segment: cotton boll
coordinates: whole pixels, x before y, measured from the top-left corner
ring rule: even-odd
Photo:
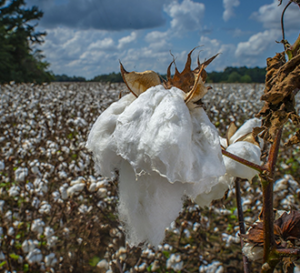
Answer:
[[[212,187],[212,188],[209,192],[205,192],[197,196],[194,201],[197,204],[201,207],[209,206],[212,201],[215,200],[220,199],[224,196],[225,192],[229,189],[228,184],[224,183],[219,183]]]
[[[247,135],[247,134],[252,132],[253,128],[262,126],[261,125],[261,120],[257,118],[253,118],[245,122],[235,133],[230,139],[230,144],[234,143],[237,140],[241,137]]]
[[[227,151],[235,155],[254,163],[260,165],[261,161],[260,162],[261,151],[259,147],[251,143],[243,141],[239,141],[229,146],[226,150]],[[259,172],[242,164],[228,157],[224,156],[224,161],[226,168],[226,170],[227,174],[236,177],[244,178],[250,180]]]
[[[209,120],[204,110],[200,107],[189,109],[184,101],[185,93],[177,88],[166,89],[160,85],[148,89],[137,98],[132,95],[127,95],[103,112],[94,125],[88,138],[87,148],[93,151],[95,161],[103,176],[110,176],[117,168],[120,174],[119,181],[120,196],[119,208],[120,220],[124,222],[128,241],[130,245],[137,245],[141,243],[151,243],[154,247],[163,240],[165,229],[178,215],[182,207],[183,199],[186,194],[194,200],[198,195],[209,192],[219,181],[217,177],[225,174],[225,168],[223,161],[218,134],[215,127]]]
[[[110,177],[115,168],[120,161],[120,157],[116,153],[116,142],[113,134],[115,129],[117,120],[119,116],[124,110],[135,99],[135,95],[129,94],[122,98],[118,101],[110,105],[98,118],[96,122],[93,126],[91,131],[89,135],[86,147],[93,152],[93,156],[99,170],[103,176]],[[112,161],[114,164],[112,165]]]
[[[153,170],[166,177],[172,184],[176,181],[187,182],[196,182],[203,178],[213,176],[219,176],[225,174],[225,169],[222,160],[218,134],[215,128],[209,120],[205,112],[202,108],[195,108],[190,112],[183,99],[184,92],[177,88],[165,89],[161,86],[157,86],[149,89],[129,105],[119,117],[117,121],[117,126],[114,134],[117,142],[118,153],[125,159],[129,161],[137,174],[144,172],[149,173]],[[205,189],[206,185],[202,185],[204,190],[208,190],[210,188]]]
[[[262,259],[263,255],[263,248],[264,247],[256,246],[252,243],[246,243],[243,247],[242,251],[245,256],[247,256],[248,259],[252,261],[257,261]]]
[[[164,238],[165,230],[178,215],[182,207],[183,203],[182,197],[184,190],[184,184],[178,182],[173,184],[169,183],[167,179],[154,172],[150,175],[147,174],[136,177],[133,169],[128,162],[123,160],[120,170],[119,185],[120,196],[119,209],[120,220],[124,222],[128,243],[131,245],[138,245],[140,242],[149,243],[156,247]]]

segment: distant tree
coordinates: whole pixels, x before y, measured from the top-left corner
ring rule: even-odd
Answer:
[[[109,74],[100,75],[95,77],[90,81],[93,81],[98,82],[96,81],[105,82],[109,82],[113,83],[118,82],[123,82],[123,80],[121,74],[122,73],[117,73],[113,72]]]
[[[246,74],[247,75],[243,75],[240,79],[240,82],[243,83],[251,83],[252,81],[251,77],[250,76]]]
[[[231,72],[228,78],[227,82],[232,83],[237,83],[241,82],[241,76],[238,72],[234,71],[232,72]]]
[[[50,81],[53,77],[51,73],[45,70],[49,67],[49,63],[43,61],[44,57],[39,49],[34,49],[35,45],[38,45],[44,42],[43,37],[47,34],[44,32],[35,32],[36,25],[31,24],[30,22],[38,20],[43,16],[43,12],[34,6],[30,8],[25,8],[25,0],[0,0],[0,79],[0,83],[12,81],[21,82],[34,82],[41,83],[45,81]]]
[[[54,77],[53,81],[58,82],[84,82],[87,80],[84,77],[76,76],[71,77],[66,75],[67,74],[64,74],[60,75],[54,75]]]

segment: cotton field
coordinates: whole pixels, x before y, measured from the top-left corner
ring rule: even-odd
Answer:
[[[239,232],[234,188],[230,189],[222,200],[216,201],[208,208],[202,210],[188,199],[177,220],[166,229],[166,240],[156,248],[149,245],[143,248],[130,248],[126,243],[122,226],[118,220],[117,206],[118,202],[118,173],[110,180],[95,171],[92,156],[85,147],[88,134],[99,115],[113,102],[128,91],[124,84],[86,83],[53,83],[40,86],[32,84],[11,84],[0,86],[0,272],[7,272],[220,272],[243,272]],[[238,127],[246,120],[258,113],[263,104],[259,99],[263,91],[263,85],[255,84],[214,84],[212,89],[202,100],[207,113],[221,136],[225,136],[229,123],[234,121]],[[278,162],[277,179],[274,186],[275,200],[275,208],[288,210],[299,209],[300,201],[299,172],[300,156],[299,147],[282,147]],[[245,181],[241,183],[242,195],[242,204],[247,228],[255,222],[262,207],[262,194],[259,181],[256,176],[251,183]],[[292,126],[283,133],[285,138],[289,137]],[[253,269],[258,268],[259,263],[252,263]]]

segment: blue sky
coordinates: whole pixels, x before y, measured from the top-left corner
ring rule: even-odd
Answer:
[[[240,0],[105,0],[27,0],[28,6],[35,5],[44,11],[44,16],[39,22],[38,30],[45,30],[47,34],[44,44],[40,47],[46,56],[46,60],[51,63],[50,69],[56,74],[83,76],[90,79],[97,75],[119,71],[119,59],[128,71],[136,71],[153,70],[160,73],[166,73],[167,66],[173,59],[169,51],[175,56],[178,69],[183,69],[187,53],[196,46],[200,46],[192,56],[196,64],[197,55],[200,54],[200,60],[205,60],[217,53],[221,53],[207,69],[209,71],[221,71],[228,66],[264,67],[267,58],[283,50],[282,45],[275,42],[281,40],[280,18],[281,12],[288,0],[283,0],[283,4],[278,7],[279,0],[256,0],[252,1]],[[300,12],[298,5],[292,4],[288,9],[285,17],[286,37],[291,43],[299,36]]]

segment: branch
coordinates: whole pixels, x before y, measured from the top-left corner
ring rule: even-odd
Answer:
[[[226,151],[227,150],[222,150],[222,154],[236,161],[253,169],[258,171],[258,172],[262,173],[269,170],[264,166],[261,166],[249,161],[242,158],[231,153]]]
[[[264,175],[262,173],[261,178],[263,193],[263,223],[264,245],[264,250],[263,259],[264,263],[267,263],[271,266],[265,270],[263,268],[262,272],[273,272],[274,268],[279,261],[278,259],[272,260],[272,258],[275,246],[274,229],[274,223],[273,200],[273,179],[269,179]],[[282,133],[282,127],[278,131],[274,141],[270,149],[268,161],[264,167],[269,170],[269,177],[274,178],[275,170],[275,166],[278,155],[279,147],[280,142]]]
[[[290,0],[288,4],[287,4],[283,10],[281,17],[281,22],[282,38],[283,42],[285,41],[285,37],[284,24],[284,16],[285,12],[289,6],[292,2],[291,0]]]
[[[300,249],[276,249],[275,253],[283,257],[300,256]]]
[[[240,187],[240,183],[241,179],[236,177],[235,182],[236,198],[238,215],[239,225],[240,230],[240,234],[244,234],[246,233],[245,231],[244,218],[243,214],[241,198]],[[250,263],[247,257],[243,254],[243,259],[244,273],[250,273]],[[243,249],[244,242],[242,238],[242,236],[240,236],[241,246]]]

